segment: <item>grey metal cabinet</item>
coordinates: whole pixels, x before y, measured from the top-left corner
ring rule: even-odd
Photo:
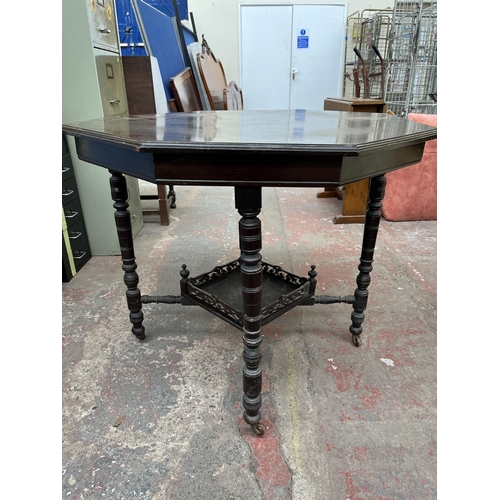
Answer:
[[[99,83],[102,107],[104,116],[125,115],[127,112],[127,100],[122,66],[121,61],[121,57],[102,50],[95,50],[96,58],[95,56],[97,76]]]
[[[107,50],[114,51],[119,47],[117,26],[116,19],[115,2],[112,0],[90,0],[88,7],[90,26],[90,31],[94,47],[101,48]]]
[[[128,110],[119,43],[114,0],[73,0],[62,2],[62,108],[63,122],[70,123],[107,116],[126,115]],[[79,191],[81,205],[85,219],[89,244],[92,255],[120,255],[114,219],[114,210],[109,187],[109,173],[105,170],[85,163],[77,157],[73,138],[67,138]],[[138,180],[127,176],[129,195],[129,210],[131,214],[134,238],[143,226],[143,221]]]

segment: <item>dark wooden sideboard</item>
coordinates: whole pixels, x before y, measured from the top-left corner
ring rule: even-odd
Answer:
[[[354,345],[359,346],[368,298],[368,290],[385,186],[384,173],[420,162],[426,141],[438,137],[435,128],[385,114],[288,110],[284,111],[208,111],[100,119],[62,126],[65,133],[75,136],[78,156],[85,161],[110,170],[111,196],[114,202],[116,223],[122,256],[127,302],[134,335],[139,339],[145,339],[142,304],[199,305],[243,332],[244,419],[258,435],[265,432],[260,420],[262,373],[260,365],[261,357],[262,327],[293,307],[340,303],[352,304],[350,332]],[[180,271],[180,295],[143,295],[140,290],[127,202],[127,189],[124,174],[158,184],[234,186],[235,207],[241,217],[239,224],[240,256],[197,277],[191,277],[187,264]],[[307,276],[297,276],[261,259],[262,234],[259,216],[262,206],[262,187],[333,187],[370,178],[369,198],[365,220],[358,277],[353,295],[343,296],[315,295],[317,271],[313,265]]]

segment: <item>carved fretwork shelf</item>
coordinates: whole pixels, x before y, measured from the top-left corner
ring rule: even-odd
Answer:
[[[211,271],[192,278],[187,277],[181,280],[181,295],[183,299],[195,303],[242,331],[244,322],[240,272],[241,262],[236,260],[221,266],[217,266]],[[279,266],[262,262],[263,279],[262,284],[262,306],[261,321],[264,326],[291,309],[309,299],[314,295],[315,281],[314,276],[307,278],[298,276],[284,270]]]

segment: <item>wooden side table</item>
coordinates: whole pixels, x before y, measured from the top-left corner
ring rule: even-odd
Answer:
[[[385,114],[367,115],[356,113],[296,110],[250,111],[236,110],[231,112],[203,111],[129,117],[110,117],[63,125],[63,132],[74,136],[79,159],[109,170],[111,193],[124,273],[125,293],[133,333],[140,341],[146,338],[142,305],[199,306],[241,331],[243,339],[243,418],[256,434],[262,435],[266,430],[261,423],[262,357],[263,327],[292,308],[344,303],[352,305],[350,332],[354,346],[360,346],[368,300],[373,260],[386,182],[384,173],[421,162],[425,142],[437,138],[436,128]],[[239,214],[238,233],[241,254],[225,264],[193,277],[186,263],[181,265],[180,295],[146,295],[141,293],[134,248],[126,178],[124,174],[159,185],[234,186],[235,208]],[[371,179],[355,292],[348,295],[316,295],[317,271],[314,263],[305,276],[295,275],[279,266],[263,261],[261,253],[263,242],[260,215],[262,208],[262,189],[268,187],[303,187],[316,188],[350,184],[365,179]],[[180,262],[188,256],[173,256]]]
[[[337,197],[343,200],[342,211],[342,215],[335,216],[333,221],[335,224],[358,223],[364,223],[365,219],[366,206],[369,189],[369,179],[362,180],[343,186],[339,186],[332,188],[325,188],[323,192],[317,193],[317,198],[333,197]],[[384,100],[380,99],[346,98],[327,98],[324,102],[324,110],[355,112],[382,113],[387,113],[387,105]]]

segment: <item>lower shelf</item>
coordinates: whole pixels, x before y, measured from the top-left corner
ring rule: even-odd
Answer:
[[[222,266],[217,266],[211,271],[193,278],[187,278],[181,282],[181,297],[199,305],[242,331],[244,322],[239,259]],[[315,277],[316,273],[312,271],[312,276],[308,278],[297,276],[284,270],[277,266],[262,262],[263,277],[262,290],[262,305],[261,324],[265,325],[294,307],[300,304],[313,296],[316,282]]]

